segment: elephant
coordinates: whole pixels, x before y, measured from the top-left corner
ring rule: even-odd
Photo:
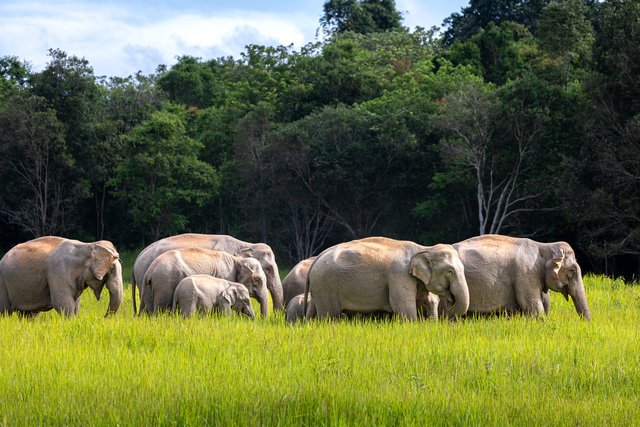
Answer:
[[[403,318],[417,320],[416,298],[419,286],[425,286],[428,291],[443,297],[449,301],[448,309],[451,316],[460,316],[466,313],[469,303],[469,295],[464,273],[464,268],[455,249],[451,245],[439,244],[432,246],[423,246],[413,242],[396,240],[384,237],[371,237],[339,244],[322,252],[312,265],[308,275],[305,298],[309,291],[313,298],[318,318],[336,318],[344,314],[356,313],[391,312]]]
[[[146,309],[151,313],[155,313],[171,309],[175,290],[180,281],[186,277],[197,274],[206,274],[223,279],[243,284],[248,290],[250,296],[256,298],[260,304],[262,315],[266,317],[268,312],[268,293],[266,285],[266,278],[259,261],[253,258],[244,258],[221,251],[199,248],[184,248],[166,252],[159,256],[152,262],[144,276],[142,284],[143,284]]]
[[[103,287],[107,286],[110,296],[107,315],[116,313],[123,299],[123,289],[122,268],[117,250],[111,242],[105,240],[89,243],[53,236],[45,236],[16,245],[6,253],[0,261],[0,315],[9,315],[13,312],[26,316],[33,316],[40,312],[54,309],[59,313],[69,317],[78,313],[80,296],[87,287],[92,289],[99,301]]]
[[[203,274],[199,274],[186,277],[181,280],[175,290],[173,297],[172,309],[175,313],[178,309],[185,318],[190,316],[195,312],[206,314],[217,311],[230,316],[230,308],[254,320],[255,314],[251,304],[249,292],[243,284],[226,280]]]
[[[292,322],[304,317],[304,308],[303,310],[305,288],[308,272],[310,268],[317,256],[313,256],[297,263],[282,281],[283,292],[286,309],[286,320]],[[428,318],[438,318],[438,311],[439,297],[436,295],[427,291],[425,287],[419,286],[416,300],[419,317]],[[312,311],[309,316],[315,317],[315,308],[310,299],[309,306]],[[382,313],[375,313],[381,316]]]
[[[279,310],[283,308],[282,284],[280,280],[279,272],[272,249],[265,243],[248,243],[227,235],[193,234],[189,233],[169,237],[156,241],[145,248],[137,257],[134,263],[132,274],[132,295],[134,314],[138,311],[136,305],[136,287],[139,287],[141,303],[140,312],[145,310],[144,288],[140,285],[148,268],[155,259],[160,255],[171,250],[192,247],[223,251],[238,256],[255,258],[260,262],[267,280],[267,286],[272,298],[274,310]],[[266,316],[266,309],[261,307],[262,316]]]
[[[316,314],[316,310],[312,300],[311,296],[308,296],[307,307],[307,314],[305,314],[304,307],[304,293],[295,296],[291,299],[287,305],[286,310],[286,321],[291,323],[302,319],[308,318],[310,319],[315,318]]]
[[[297,263],[282,281],[282,285],[284,298],[284,304],[286,308],[290,301],[296,296],[304,293],[308,271],[314,260],[318,257],[313,256]]]
[[[430,319],[437,319],[439,315],[439,306],[440,298],[436,295],[430,292],[424,287],[419,286],[416,299],[416,303],[417,307],[418,317]]]
[[[537,317],[549,311],[549,290],[561,292],[566,300],[570,296],[579,315],[590,321],[591,317],[582,280],[581,270],[571,246],[565,242],[542,243],[526,238],[517,238],[500,235],[482,235],[453,244],[463,264],[467,283],[469,288],[469,313],[481,313],[504,312],[508,313],[521,312]]]

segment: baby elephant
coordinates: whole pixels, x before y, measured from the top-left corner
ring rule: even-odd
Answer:
[[[203,314],[210,314],[213,310],[229,315],[231,308],[236,311],[249,317],[255,320],[255,314],[252,307],[248,290],[242,284],[214,277],[209,275],[200,274],[190,276],[185,278],[180,281],[174,293],[173,300],[173,311],[179,308],[184,317],[188,317],[197,311]]]
[[[292,323],[298,320],[305,320],[304,305],[304,294],[294,296],[289,302],[286,307],[286,321]],[[316,311],[315,306],[313,303],[311,295],[308,295],[308,305],[307,314],[306,318],[311,319],[316,317]]]

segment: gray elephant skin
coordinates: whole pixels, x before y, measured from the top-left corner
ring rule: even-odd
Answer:
[[[284,298],[284,304],[286,308],[289,303],[295,296],[304,294],[305,290],[308,272],[313,262],[318,257],[314,256],[297,263],[282,281],[282,285]]]
[[[223,251],[238,256],[255,258],[260,262],[267,279],[267,287],[271,295],[274,310],[278,310],[283,308],[282,284],[280,279],[279,272],[272,249],[265,243],[249,243],[227,235],[196,234],[190,233],[168,237],[157,241],[146,247],[137,257],[133,266],[132,279],[132,295],[134,314],[137,314],[136,299],[136,287],[139,287],[141,303],[140,312],[145,309],[144,289],[140,285],[148,268],[155,259],[162,254],[171,250],[192,247]]]
[[[305,301],[304,298],[304,294],[300,294],[293,297],[289,302],[286,307],[286,321],[291,323],[295,322],[299,320],[312,319],[316,317],[316,309],[311,296],[309,294],[307,297],[307,311],[305,315],[304,306]]]
[[[437,319],[439,315],[439,306],[440,298],[436,295],[430,292],[423,286],[418,286],[418,291],[416,299],[417,310],[419,318],[433,319]],[[443,304],[443,311],[445,306]]]
[[[517,238],[499,235],[483,235],[462,241],[453,245],[458,252],[463,264],[470,297],[469,313],[520,312],[536,317],[549,311],[548,290],[561,292],[567,301],[570,296],[578,314],[590,321],[591,317],[582,279],[581,269],[576,260],[575,253],[567,242],[542,243],[526,238]]]
[[[430,247],[407,241],[402,241],[381,237],[373,237],[339,244],[328,249],[319,255],[311,267],[308,277],[308,288],[313,298],[318,318],[336,318],[349,313],[391,312],[403,318],[417,320],[417,308],[416,303],[418,286],[426,286],[427,290],[446,299],[449,303],[449,316],[460,316],[466,313],[469,303],[469,294],[464,273],[464,268],[456,250],[450,245],[439,244]]]
[[[22,315],[31,316],[43,311],[54,310],[69,317],[78,313],[80,296],[86,288],[92,289],[99,300],[103,287],[107,287],[110,297],[107,315],[115,313],[121,304],[123,296],[122,270],[118,252],[110,241],[100,241],[89,243],[53,236],[46,236],[19,244],[7,252],[0,262],[0,314],[6,315],[16,312]]]
[[[229,316],[231,309],[254,320],[255,316],[251,303],[249,292],[243,284],[201,274],[187,277],[180,281],[174,293],[172,309],[174,312],[179,311],[184,317],[188,317],[197,312],[203,315],[209,314],[216,311]]]
[[[266,317],[268,313],[268,292],[266,286],[266,278],[259,261],[253,258],[246,258],[232,255],[226,252],[199,248],[185,248],[166,252],[156,258],[149,267],[143,279],[143,285],[146,310],[150,313],[154,313],[171,309],[175,290],[180,281],[186,277],[197,274],[206,274],[226,280],[243,284],[248,290],[250,296],[256,298],[260,304],[262,316]]]

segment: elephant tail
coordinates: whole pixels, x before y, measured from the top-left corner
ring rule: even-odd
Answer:
[[[307,321],[307,314],[309,306],[309,302],[310,282],[310,278],[311,272],[316,263],[322,255],[322,253],[316,257],[308,270],[306,279],[305,288],[303,308],[303,318]]]
[[[136,280],[134,272],[134,271],[133,267],[131,272],[132,284],[132,295],[133,311],[135,317],[137,315],[137,311],[136,290]]]

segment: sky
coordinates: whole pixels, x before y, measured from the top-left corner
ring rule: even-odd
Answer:
[[[33,71],[41,71],[49,61],[48,49],[60,49],[68,54],[87,59],[96,76],[112,76],[125,77],[140,71],[144,74],[152,74],[159,64],[174,65],[178,56],[189,55],[207,60],[225,56],[239,57],[247,44],[274,45],[294,45],[294,50],[307,43],[319,40],[319,20],[325,0],[274,0],[270,1],[218,0],[201,1],[191,0],[65,0],[61,1],[35,0],[0,0],[0,56],[16,56],[31,65]],[[403,25],[413,29],[417,26],[428,28],[441,25],[444,18],[468,5],[468,0],[396,0],[396,8],[403,13]]]

